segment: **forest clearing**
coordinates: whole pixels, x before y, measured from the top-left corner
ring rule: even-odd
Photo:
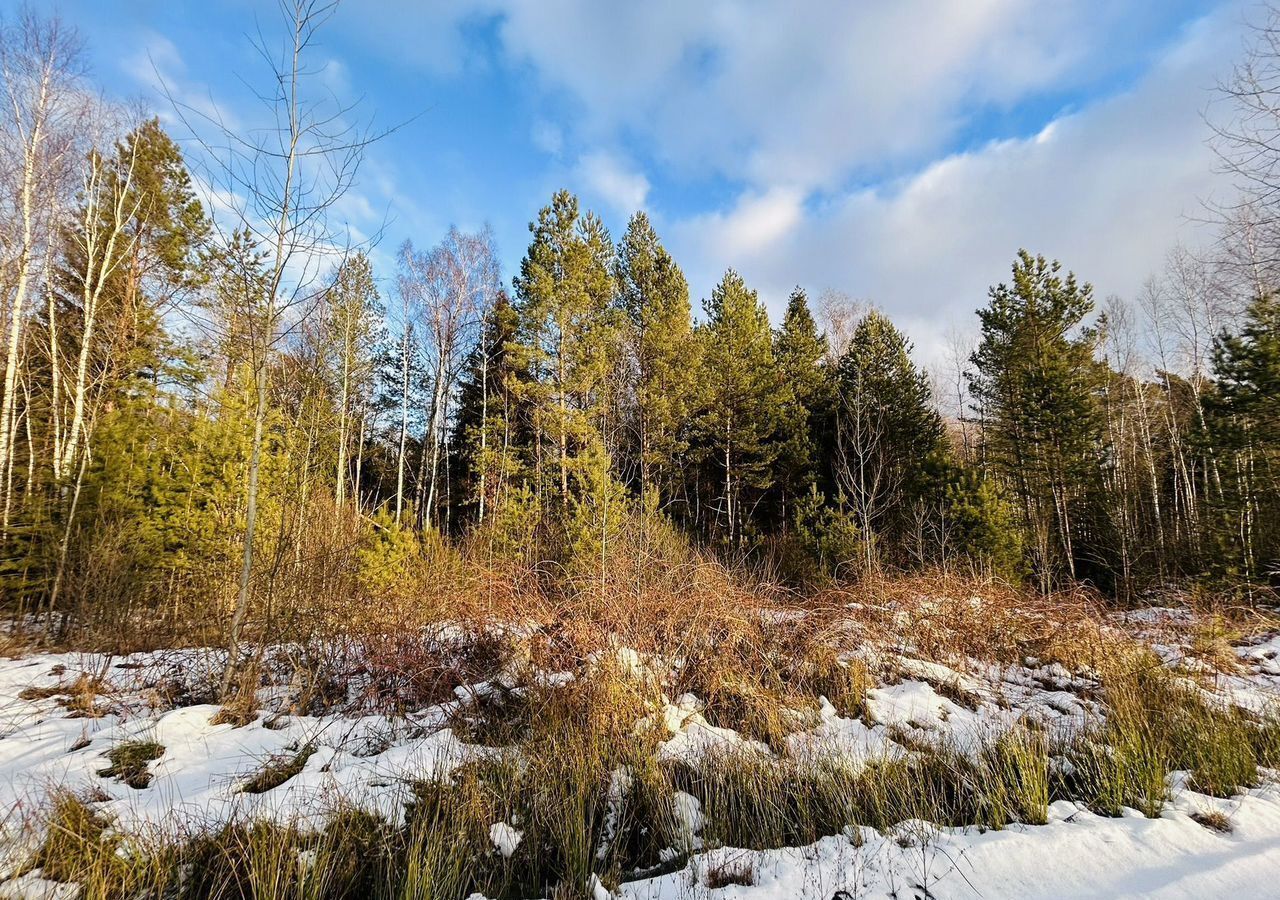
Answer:
[[[565,9],[578,43],[507,0],[444,7],[282,0],[245,21],[233,4],[145,12],[66,0],[68,9],[0,8],[0,898],[516,899],[1280,897],[1280,292],[1280,9],[1067,10],[1050,40],[1024,10],[931,10],[956,20],[924,29],[856,3],[811,19],[724,0],[705,11]],[[896,62],[878,79],[875,45],[935,39],[938,70]],[[1176,123],[1140,121],[1142,149],[1103,184],[1122,119],[1158,114]],[[411,64],[391,37],[455,40]],[[1080,266],[1019,247],[1021,231],[1078,255]],[[635,65],[581,52],[588,33]],[[1162,231],[1167,194],[1195,209]],[[829,102],[859,127],[822,120]],[[1068,183],[1074,207],[1046,199]]]

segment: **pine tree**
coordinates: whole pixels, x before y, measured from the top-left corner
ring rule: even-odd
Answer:
[[[513,342],[516,336],[517,314],[505,292],[500,292],[496,301],[485,317],[480,338],[464,362],[452,443],[458,450],[454,458],[454,480],[458,484],[456,521],[483,524],[504,499],[524,464],[523,451],[528,445],[526,428],[522,428],[515,399],[520,373],[514,363]]]
[[[922,494],[925,465],[943,447],[943,425],[934,407],[927,375],[912,363],[909,342],[887,317],[873,310],[859,321],[837,365],[835,411],[835,481],[853,509],[862,540],[863,566],[869,569],[875,566],[877,541],[885,538],[897,545],[905,535],[908,511]]]
[[[595,214],[580,215],[577,198],[560,190],[529,227],[534,237],[514,281],[518,319],[517,337],[513,344],[518,365],[525,369],[529,378],[517,384],[521,401],[530,404],[539,487],[551,475],[551,489],[558,494],[562,507],[568,506],[576,459],[593,466],[610,414],[608,380],[614,369],[618,330],[611,303],[613,296],[613,248],[606,229]]]
[[[649,485],[657,487],[659,505],[671,500],[676,489],[678,468],[688,443],[687,421],[693,405],[698,364],[698,345],[694,337],[688,287],[683,273],[660,242],[645,213],[634,214],[619,248],[616,272],[619,304],[623,312],[625,341],[634,371],[632,430],[638,464],[637,480],[643,506]]]
[[[1267,293],[1251,301],[1238,334],[1223,333],[1215,342],[1212,362],[1218,390],[1207,403],[1213,443],[1222,455],[1223,491],[1216,517],[1219,544],[1229,561],[1227,568],[1251,578],[1275,572],[1280,565],[1280,454],[1280,297]]]
[[[124,228],[127,251],[121,265],[112,273],[108,294],[112,311],[110,330],[116,346],[117,366],[123,377],[155,377],[155,368],[167,354],[169,338],[161,320],[168,309],[200,287],[206,277],[197,257],[209,238],[210,224],[195,191],[181,151],[155,118],[142,123],[115,146],[121,169],[129,170],[127,208],[133,212]]]
[[[1099,370],[1093,358],[1094,333],[1080,326],[1093,309],[1092,287],[1078,284],[1073,273],[1062,277],[1060,264],[1022,251],[1013,266],[1013,282],[991,288],[989,305],[978,312],[983,337],[971,360],[975,368],[969,378],[977,409],[984,423],[985,449],[993,472],[1012,489],[1022,508],[1024,524],[1034,540],[1038,575],[1045,588],[1060,571],[1075,579],[1084,548],[1077,545],[1100,472],[1102,421],[1095,390],[1099,385]]]
[[[715,500],[704,520],[732,546],[743,547],[749,518],[762,495],[773,483],[774,467],[780,448],[778,437],[782,404],[782,385],[772,348],[772,336],[767,313],[755,290],[750,290],[737,272],[729,269],[704,306],[706,320],[698,328],[703,364],[701,369],[704,411],[698,419],[698,445],[710,473]]]
[[[164,319],[173,306],[188,297],[205,279],[197,257],[210,229],[178,147],[154,119],[140,125],[115,144],[109,156],[93,151],[85,161],[86,185],[74,214],[58,233],[58,261],[47,274],[43,300],[30,335],[26,420],[28,441],[39,442],[39,458],[48,468],[36,471],[36,445],[31,446],[24,501],[26,517],[58,526],[45,534],[62,545],[53,553],[51,593],[58,593],[65,557],[76,554],[77,522],[98,518],[142,528],[142,521],[113,503],[119,492],[110,479],[124,468],[109,456],[121,445],[110,436],[131,428],[136,441],[129,453],[141,453],[154,445],[149,430],[168,417],[149,415],[148,408],[179,399],[189,401],[195,390],[190,357],[171,335]],[[143,468],[151,464],[141,459],[132,461]]]
[[[809,308],[805,292],[798,287],[791,294],[782,324],[775,337],[774,351],[783,389],[780,439],[782,444],[778,457],[777,487],[779,494],[779,520],[784,528],[791,517],[795,502],[810,492],[810,488],[818,483],[818,457],[824,422],[831,399],[830,375],[824,363],[828,350],[827,338],[819,331]]]

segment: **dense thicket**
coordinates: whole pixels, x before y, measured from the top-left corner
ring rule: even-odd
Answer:
[[[349,182],[363,139],[316,134],[285,180],[257,185],[257,212],[234,222],[210,215],[197,198],[183,153],[156,118],[121,125],[122,113],[88,101],[73,39],[57,23],[27,16],[3,33],[6,94],[0,217],[4,376],[0,389],[0,570],[8,608],[61,628],[146,621],[236,634],[243,618],[306,620],[306,599],[318,591],[362,603],[414,589],[413,573],[456,546],[480,552],[494,566],[516,558],[587,578],[614,553],[682,533],[688,540],[803,582],[922,567],[977,569],[1050,587],[1081,579],[1122,598],[1164,584],[1215,578],[1256,591],[1280,568],[1280,307],[1266,263],[1268,230],[1251,228],[1246,250],[1235,238],[1275,201],[1259,190],[1235,208],[1220,260],[1178,254],[1142,297],[1096,309],[1092,289],[1052,260],[1019,250],[1008,282],[995,285],[977,315],[981,334],[957,379],[963,396],[944,413],[906,335],[882,312],[827,304],[816,318],[804,291],[767,299],[730,268],[694,317],[687,281],[646,214],[637,212],[616,244],[601,220],[563,190],[535,215],[522,265],[504,291],[491,235],[451,232],[426,252],[404,245],[397,273],[377,273],[362,249],[336,253],[319,203],[300,213],[270,197],[338,197]],[[342,174],[331,183],[305,180],[306,166]],[[770,324],[766,299],[786,306],[777,328]],[[1262,49],[1249,73],[1276,64]],[[261,209],[284,211],[263,227]],[[187,148],[203,160],[212,144]]]

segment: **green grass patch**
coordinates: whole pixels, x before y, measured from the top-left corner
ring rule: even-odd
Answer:
[[[164,747],[155,741],[145,740],[132,740],[119,743],[105,754],[112,765],[98,772],[99,777],[115,778],[136,789],[146,788],[150,783],[152,776],[147,765],[164,754]]]
[[[241,787],[241,792],[260,795],[285,783],[303,771],[308,760],[315,752],[314,746],[308,744],[296,752],[273,756],[248,780]]]

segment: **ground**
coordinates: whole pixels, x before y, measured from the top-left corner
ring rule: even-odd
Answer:
[[[463,765],[509,753],[498,741],[470,742],[461,724],[497,696],[569,688],[602,662],[642,679],[669,662],[620,646],[586,661],[581,672],[542,670],[527,664],[456,685],[446,698],[406,711],[372,711],[359,677],[345,684],[346,697],[300,709],[298,684],[289,677],[292,647],[269,651],[251,707],[238,717],[213,701],[225,656],[218,650],[190,649],[128,654],[26,652],[0,661],[0,809],[5,810],[2,897],[75,897],[75,886],[46,880],[30,861],[41,841],[49,803],[59,790],[72,791],[120,833],[211,831],[228,822],[263,819],[320,829],[338,809],[361,808],[392,822],[402,819],[416,784],[443,779]],[[948,828],[909,818],[881,831],[852,825],[802,847],[737,850],[706,838],[699,799],[677,790],[673,806],[685,844],[663,851],[670,870],[644,878],[633,872],[611,889],[624,897],[863,898],[1280,897],[1280,795],[1275,772],[1263,768],[1256,784],[1220,798],[1195,791],[1187,772],[1170,773],[1167,806],[1154,818],[1127,807],[1111,817],[1064,799],[1049,803],[1046,824]],[[805,762],[837,760],[850,771],[909,756],[937,744],[975,757],[1015,726],[1047,734],[1084,729],[1109,715],[1094,671],[1025,656],[1019,663],[968,658],[929,659],[905,642],[883,641],[856,657],[874,675],[859,715],[844,715],[823,695],[813,709],[784,711],[795,719],[780,743],[715,724],[702,698],[690,693],[662,697],[634,727],[656,732],[654,755],[660,764],[693,766],[725,752]],[[1205,645],[1203,623],[1187,610],[1161,607],[1110,617],[1105,627],[1152,648],[1164,665],[1215,703],[1262,717],[1280,705],[1280,633],[1263,631]],[[492,854],[505,859],[519,852],[523,824],[496,819],[487,825]],[[628,791],[631,774],[619,768],[608,785],[612,803]],[[444,628],[434,638],[444,644],[471,639]],[[596,879],[587,887],[599,897],[611,891]]]

